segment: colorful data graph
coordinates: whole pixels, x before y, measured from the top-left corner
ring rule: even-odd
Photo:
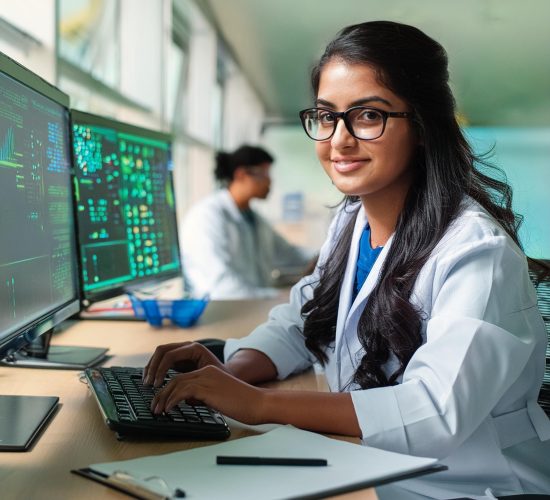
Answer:
[[[12,162],[14,158],[15,147],[14,134],[13,127],[8,127],[5,135],[2,140],[2,144],[0,148],[0,165],[9,166],[13,166],[17,165]]]
[[[7,127],[5,134],[1,141],[0,152],[0,167],[19,168],[23,167],[21,162],[22,154],[16,151],[15,136],[13,127]]]

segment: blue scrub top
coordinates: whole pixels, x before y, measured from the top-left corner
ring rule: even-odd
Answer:
[[[370,226],[367,224],[364,229],[361,236],[359,246],[359,253],[357,263],[355,278],[353,300],[356,297],[364,283],[383,247],[381,246],[375,248],[371,248],[370,239]]]

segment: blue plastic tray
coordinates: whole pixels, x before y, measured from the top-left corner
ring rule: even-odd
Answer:
[[[208,303],[208,299],[177,299],[173,300],[163,299],[140,299],[133,295],[129,295],[134,311],[136,317],[140,319],[145,319],[153,326],[162,326],[164,318],[168,318],[175,324],[182,327],[188,327],[195,324],[205,309]]]

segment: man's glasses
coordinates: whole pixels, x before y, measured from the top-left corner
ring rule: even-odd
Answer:
[[[270,179],[270,171],[269,167],[257,166],[252,166],[248,167],[244,167],[247,174],[253,177],[260,179]]]
[[[354,137],[361,140],[373,140],[382,136],[384,132],[388,118],[409,118],[414,114],[410,112],[388,112],[376,108],[359,106],[354,106],[343,112],[337,112],[323,108],[311,108],[300,111],[299,115],[304,129],[307,135],[312,139],[316,141],[326,141],[332,137],[336,129],[338,121],[341,118],[350,134]]]

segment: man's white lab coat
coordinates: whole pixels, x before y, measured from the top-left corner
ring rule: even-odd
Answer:
[[[424,343],[412,357],[398,385],[361,391],[351,380],[364,352],[356,334],[359,317],[376,282],[393,237],[386,244],[356,299],[351,301],[360,236],[367,221],[362,208],[357,215],[350,254],[340,296],[335,345],[327,350],[329,361],[325,369],[331,391],[350,391],[364,442],[375,447],[413,455],[437,457],[448,467],[446,471],[376,489],[381,498],[417,498],[416,493],[432,498],[449,498],[467,495],[483,495],[488,487],[498,494],[550,492],[550,421],[536,402],[545,366],[546,331],[537,306],[535,291],[528,276],[526,258],[509,237],[480,206],[466,198],[463,211],[434,250],[418,277],[412,299],[425,313],[422,332]],[[268,321],[243,339],[228,341],[225,350],[226,360],[240,347],[261,350],[272,359],[281,378],[308,368],[314,361],[301,336],[300,306],[312,295],[313,286],[303,286],[316,281],[317,269],[313,276],[305,278],[291,289],[290,303],[273,308]],[[352,214],[340,212],[333,223],[319,260],[324,261],[330,253],[339,232]],[[397,366],[393,358],[385,366],[388,375]]]
[[[255,228],[245,219],[227,189],[223,189],[212,194],[191,208],[184,219],[181,230],[181,244],[182,264],[186,285],[196,296],[209,295],[211,299],[234,299],[275,296],[277,292],[272,288],[273,282],[271,274],[274,269],[289,267],[295,268],[305,267],[314,256],[314,252],[292,245],[276,232],[268,222],[254,211]]]

